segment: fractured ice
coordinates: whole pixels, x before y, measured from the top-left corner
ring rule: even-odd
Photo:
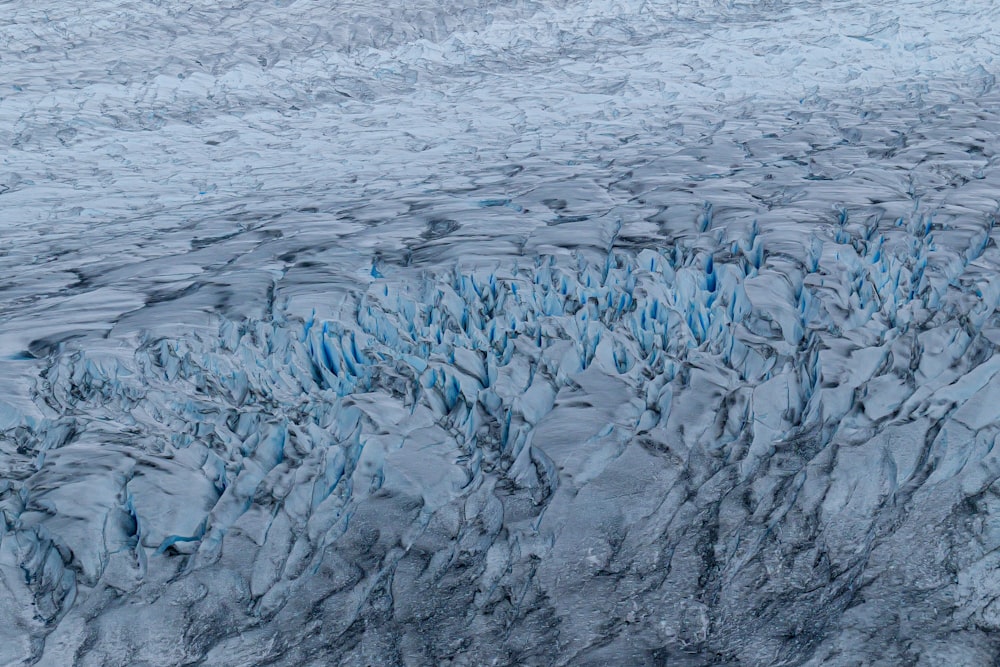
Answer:
[[[958,10],[930,1],[872,11],[857,3],[781,2],[348,4],[337,9],[295,1],[238,3],[25,3],[2,30],[12,85],[0,100],[0,133],[7,145],[0,190],[6,225],[0,257],[0,517],[0,663],[56,665],[710,665],[994,664],[1000,654],[999,458],[993,447],[1000,432],[1000,267],[994,38],[981,28],[1000,19],[989,2]]]

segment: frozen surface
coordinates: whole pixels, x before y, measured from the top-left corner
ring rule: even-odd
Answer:
[[[0,515],[0,664],[81,665],[995,665],[1000,652],[1000,354],[1000,250],[997,246],[1000,12],[993,2],[806,0],[632,2],[402,2],[0,1]]]

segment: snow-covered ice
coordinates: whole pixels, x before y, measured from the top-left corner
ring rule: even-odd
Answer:
[[[998,160],[1000,9],[991,2],[812,0],[601,0],[408,2],[43,0],[0,2],[0,584],[0,665],[994,665],[1000,657],[999,557],[1000,313]]]

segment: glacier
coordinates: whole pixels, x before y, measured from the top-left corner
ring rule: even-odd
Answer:
[[[1000,9],[985,1],[894,0],[875,7],[852,0],[647,0],[386,2],[97,0],[88,4],[1,2],[0,329],[0,665],[995,665],[1000,658],[1000,532],[991,526],[1000,506],[1000,318],[997,61]]]

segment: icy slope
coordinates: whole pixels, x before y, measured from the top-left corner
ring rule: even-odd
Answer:
[[[12,84],[0,100],[4,234],[0,251],[0,506],[4,522],[0,545],[0,663],[57,665],[792,664],[992,664],[1000,652],[994,521],[1000,465],[992,453],[1000,414],[996,141],[994,7],[897,2],[874,11],[854,2],[340,4],[298,3],[8,3],[4,8],[2,68]]]

